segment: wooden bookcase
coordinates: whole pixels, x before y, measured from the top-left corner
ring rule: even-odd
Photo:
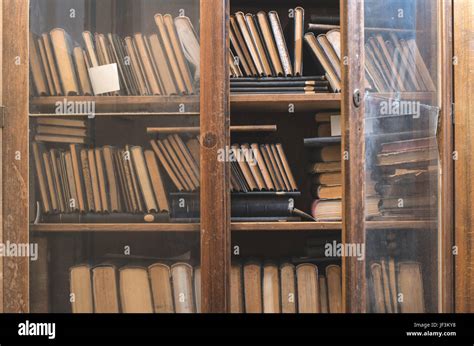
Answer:
[[[35,197],[30,175],[34,166],[29,158],[30,123],[41,117],[54,116],[54,105],[64,97],[29,97],[28,39],[30,24],[30,3],[41,0],[4,0],[2,24],[3,58],[0,100],[5,107],[3,138],[3,201],[2,237],[4,242],[21,243],[47,240],[51,264],[60,261],[63,267],[98,257],[98,252],[116,252],[130,242],[148,256],[168,245],[180,243],[193,249],[194,260],[201,266],[202,312],[227,312],[230,308],[230,267],[232,261],[256,257],[275,260],[302,255],[304,244],[310,238],[351,243],[371,244],[373,235],[399,231],[417,240],[415,257],[425,264],[431,255],[436,259],[426,270],[426,295],[430,312],[449,312],[454,310],[453,263],[451,252],[453,244],[453,184],[451,104],[452,100],[451,1],[418,1],[424,14],[412,21],[420,32],[419,43],[430,58],[431,73],[437,87],[433,93],[378,93],[380,97],[396,97],[428,103],[439,108],[440,125],[438,131],[439,167],[438,214],[435,220],[366,220],[366,159],[371,153],[366,150],[366,131],[364,41],[367,8],[373,1],[355,0],[294,1],[274,0],[184,0],[170,7],[176,9],[191,4],[198,13],[201,54],[200,95],[183,97],[151,96],[85,96],[67,97],[79,101],[93,101],[96,105],[96,132],[98,145],[126,143],[108,132],[110,124],[116,125],[127,141],[132,135],[142,145],[148,142],[145,127],[164,124],[199,125],[201,138],[200,175],[200,221],[191,223],[167,223],[35,224],[31,222]],[[229,15],[239,10],[252,13],[274,10],[279,12],[283,27],[288,23],[288,9],[303,6],[307,14],[336,13],[340,15],[343,87],[341,93],[319,93],[312,95],[231,94],[228,75]],[[295,204],[301,210],[310,212],[310,178],[305,171],[309,158],[302,139],[315,135],[314,113],[341,110],[342,148],[348,159],[342,161],[343,189],[343,216],[341,222],[231,222],[230,164],[217,160],[218,150],[235,142],[244,143],[259,135],[259,140],[283,143],[302,195]],[[49,297],[46,303],[37,301],[33,281],[39,274],[25,257],[2,257],[0,289],[0,312],[48,311],[57,312],[68,311],[68,278],[57,264],[49,269],[61,271],[60,283],[51,283],[42,292]],[[368,259],[361,261],[354,257],[343,257],[335,261],[342,266],[343,305],[346,312],[368,312]],[[138,30],[146,30],[146,26],[134,26],[134,20],[145,15],[131,10],[140,0],[102,0],[96,14],[104,16],[104,21],[86,17],[85,26],[97,23],[97,30],[113,30],[126,34]],[[230,125],[277,124],[278,132],[269,134],[230,134]],[[111,9],[120,16],[106,18]],[[305,65],[314,64],[313,60],[305,58]],[[156,8],[167,1],[156,0]],[[130,10],[128,15],[115,7]],[[185,113],[175,110],[184,105]],[[362,100],[359,104],[356,99],[357,91]],[[372,248],[366,248],[370,259]],[[92,0],[79,1],[89,5]],[[295,111],[289,113],[289,104]]]

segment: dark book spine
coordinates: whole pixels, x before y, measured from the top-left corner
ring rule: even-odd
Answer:
[[[93,213],[64,213],[60,214],[56,214],[44,215],[42,219],[42,223],[63,223],[67,224],[72,223],[146,223],[156,223],[169,222],[169,213],[155,213],[143,214],[121,213],[109,213],[105,214]]]

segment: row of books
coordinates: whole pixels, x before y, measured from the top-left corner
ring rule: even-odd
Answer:
[[[371,311],[377,313],[424,313],[426,308],[425,305],[423,284],[422,267],[420,262],[402,261],[397,262],[391,257],[389,258],[384,258],[370,264],[370,278],[368,281],[370,296],[370,300]]]
[[[83,31],[83,45],[73,41],[63,28],[56,28],[37,37],[30,33],[30,62],[32,79],[36,96],[102,95],[179,95],[195,93],[199,83],[200,65],[200,44],[190,19],[183,16],[174,18],[168,14],[156,14],[154,18],[158,32],[147,35],[139,32],[123,39],[116,34],[110,33],[106,34]]]
[[[55,143],[86,144],[89,137],[87,126],[87,122],[84,120],[58,118],[38,118],[34,127],[35,137],[34,135],[34,140],[38,142]]]
[[[70,268],[70,288],[72,309],[73,313],[201,313],[201,270],[199,266],[193,268],[190,264],[180,262],[169,266],[163,263],[156,263],[146,267],[125,266],[118,269],[113,265],[100,265],[93,267],[86,265],[80,265]],[[244,265],[234,264],[231,268],[230,296],[231,302],[230,311],[236,313],[342,313],[341,267],[334,265],[326,266],[325,276],[318,273],[318,267],[310,263],[295,265],[288,263],[279,265],[271,263],[249,262]]]

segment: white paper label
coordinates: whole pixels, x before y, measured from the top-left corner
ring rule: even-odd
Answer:
[[[341,136],[340,115],[335,115],[333,116],[331,116],[331,136]]]
[[[117,63],[105,65],[89,68],[89,74],[93,90],[95,95],[111,92],[120,91],[119,75],[118,74]]]

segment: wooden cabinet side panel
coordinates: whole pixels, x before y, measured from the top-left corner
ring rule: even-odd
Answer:
[[[3,20],[3,84],[3,103],[6,109],[3,143],[3,177],[7,177],[3,182],[3,243],[17,245],[28,244],[28,100],[28,0],[3,0]],[[28,284],[29,280],[29,257],[4,257],[3,264],[3,286],[4,312],[27,312],[29,308]]]

